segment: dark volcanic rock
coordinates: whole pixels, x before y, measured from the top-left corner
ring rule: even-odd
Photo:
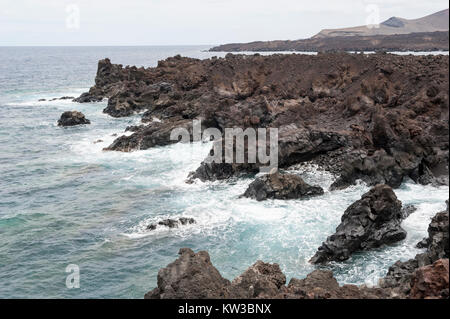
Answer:
[[[447,210],[436,214],[432,219],[428,229],[429,237],[419,243],[419,247],[427,248],[426,252],[416,255],[415,258],[404,262],[398,261],[390,267],[386,276],[380,282],[380,286],[388,288],[393,288],[398,294],[407,295],[411,292],[411,280],[416,269],[429,265],[440,259],[449,259],[449,221],[448,200],[447,203]]]
[[[164,82],[148,85],[143,82],[138,83],[134,82],[126,83],[126,88],[122,88],[121,91],[109,98],[107,107],[102,111],[114,117],[123,117],[131,115],[142,110],[151,108],[156,106],[160,106],[161,102],[164,98],[160,99],[159,98],[162,94],[166,94],[172,90],[172,86],[168,83]],[[162,106],[166,107],[171,105],[171,101]]]
[[[414,271],[411,282],[411,289],[410,298],[415,299],[421,299],[442,298],[449,299],[449,259],[439,259],[431,265],[425,266]]]
[[[331,271],[315,270],[303,279],[292,278],[285,292],[278,296],[282,298],[303,299],[371,299],[390,298],[390,291],[386,289],[361,287],[350,285],[339,286]]]
[[[96,102],[100,102],[104,99],[103,98],[102,96],[97,96],[89,94],[91,93],[86,92],[84,93],[83,93],[77,98],[73,99],[73,102],[84,103]]]
[[[242,274],[234,279],[231,284],[227,289],[231,297],[238,298],[269,298],[276,295],[286,282],[286,277],[282,272],[278,264],[268,264],[258,260],[254,265],[250,267]]]
[[[54,98],[50,99],[50,101],[63,100],[70,100],[68,99],[72,100],[75,98],[71,96],[65,96],[58,98]]]
[[[211,263],[208,253],[204,251],[194,253],[191,249],[185,248],[180,250],[180,257],[174,262],[159,271],[158,276],[157,287],[145,295],[145,299],[203,299],[208,298],[219,299],[223,298],[240,299],[270,298],[315,299],[335,299],[339,298],[348,299],[368,299],[389,298],[391,289],[370,288],[347,285],[340,287],[332,273],[328,271],[315,270],[304,279],[300,280],[295,278],[291,279],[289,285],[285,287],[286,279],[278,264],[270,264],[258,261],[231,282],[223,278],[217,270]]]
[[[212,264],[208,253],[204,251],[195,253],[190,249],[184,248],[179,251],[180,257],[174,262],[170,264],[165,268],[159,270],[157,279],[158,287],[145,295],[145,299],[215,299],[229,297],[225,289],[223,289],[231,283],[221,276],[216,268]]]
[[[163,146],[176,143],[179,141],[177,140],[171,140],[170,137],[173,130],[183,128],[187,130],[192,137],[192,121],[186,120],[181,120],[167,123],[153,122],[145,126],[131,129],[136,132],[129,136],[124,135],[118,138],[109,146],[104,150],[113,151],[117,151],[128,152],[138,150],[143,150],[157,146]]]
[[[384,185],[378,185],[362,196],[362,198],[347,208],[341,219],[341,224],[336,228],[336,233],[329,237],[310,260],[314,264],[327,262],[332,260],[341,261],[348,259],[354,251],[366,250],[378,247],[384,244],[388,244],[396,242],[405,238],[407,233],[400,226],[403,219],[403,215],[401,210],[402,204],[397,198],[391,187]]]
[[[299,55],[243,56],[230,54],[223,58],[200,60],[176,56],[159,62],[156,68],[138,68],[112,64],[108,59],[99,61],[95,85],[78,99],[85,101],[108,99],[107,113],[113,116],[126,116],[143,111],[142,122],[150,125],[137,128],[132,136],[119,138],[107,149],[118,151],[130,151],[171,144],[170,132],[179,126],[190,130],[192,119],[202,119],[203,128],[216,128],[223,137],[225,128],[277,128],[279,135],[279,148],[278,161],[280,169],[304,162],[314,162],[331,171],[339,177],[331,189],[345,188],[360,179],[371,185],[384,184],[396,188],[408,177],[421,184],[448,184],[448,104],[448,56],[400,56],[388,54],[365,55],[361,54],[328,53],[315,56]],[[204,163],[190,175],[190,179],[211,180],[226,179],[240,175],[257,173],[262,165],[258,163]],[[158,125],[153,122],[154,117],[162,121]],[[265,145],[259,140],[257,145]]]
[[[231,282],[223,278],[218,271],[211,263],[209,255],[205,250],[195,253],[190,249],[184,248],[179,251],[180,256],[176,261],[161,269],[158,273],[157,287],[145,295],[145,299],[203,299],[207,298],[218,299],[252,299],[256,298],[271,299],[375,299],[398,298],[448,298],[448,259],[441,259],[431,266],[420,268],[408,279],[407,284],[412,287],[411,294],[398,294],[397,290],[390,287],[371,287],[348,285],[339,286],[331,271],[315,270],[303,279],[292,278],[287,286],[285,277],[278,264],[270,264],[258,261]]]
[[[317,186],[312,186],[305,183],[301,177],[293,174],[282,174],[278,173],[268,174],[258,178],[250,184],[248,188],[242,196],[256,199],[260,201],[271,198],[274,199],[297,199],[309,196],[313,196],[322,195],[324,192],[322,188]]]
[[[173,219],[167,219],[160,221],[156,224],[151,224],[147,226],[147,230],[154,230],[159,226],[164,226],[170,228],[176,228],[180,226],[178,225],[182,225],[195,224],[195,219],[191,218],[182,217],[177,220]]]
[[[58,126],[72,126],[84,124],[90,124],[90,121],[84,117],[86,116],[80,112],[76,111],[67,111],[62,114],[61,117],[58,121]]]

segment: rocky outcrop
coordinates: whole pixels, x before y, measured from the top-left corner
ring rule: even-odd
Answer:
[[[389,294],[389,289],[370,288],[347,285],[340,287],[330,271],[317,270],[301,280],[293,278],[287,286],[285,277],[278,264],[271,264],[258,261],[231,282],[223,278],[215,267],[211,264],[209,254],[203,250],[195,254],[191,249],[184,248],[179,251],[180,256],[176,261],[161,269],[158,273],[157,287],[145,295],[145,299],[220,299],[224,298],[241,299],[273,298],[294,299],[370,299],[387,298]]]
[[[185,128],[192,134],[192,119],[202,120],[202,128],[216,128],[223,137],[226,128],[278,128],[278,161],[280,169],[304,162],[315,162],[339,177],[331,189],[345,188],[360,179],[371,185],[384,184],[397,187],[408,177],[421,184],[448,184],[448,56],[398,56],[387,54],[364,55],[360,54],[326,53],[315,56],[299,55],[243,56],[230,54],[225,57],[200,60],[176,56],[159,62],[156,68],[125,67],[113,64],[107,59],[100,61],[95,86],[79,98],[80,102],[108,98],[107,113],[113,116],[127,116],[141,111],[143,126],[135,127],[132,135],[118,138],[107,150],[132,151],[171,144],[170,132],[177,127]],[[257,173],[262,164],[258,162],[209,163],[205,161],[190,176],[190,180],[223,180],[242,175]],[[264,145],[260,140],[257,145]]]
[[[86,124],[90,124],[90,120],[86,119],[84,114],[80,112],[76,111],[67,111],[63,113],[58,121],[58,126],[72,126]]]
[[[153,122],[147,125],[140,127],[136,127],[132,130],[136,131],[131,135],[128,136],[124,135],[118,138],[109,146],[104,150],[111,151],[119,151],[128,152],[138,150],[142,150],[157,146],[164,146],[179,142],[175,139],[171,140],[170,135],[174,129],[186,129],[192,135],[193,126],[192,121],[180,119],[182,120],[165,123],[167,122]]]
[[[168,219],[162,220],[157,223],[153,223],[147,226],[146,229],[151,231],[156,229],[159,226],[164,226],[170,228],[177,228],[181,225],[195,224],[195,220],[192,218],[182,217],[177,220],[173,219]]]
[[[410,298],[415,299],[436,299],[449,298],[449,259],[439,259],[431,265],[425,266],[418,269],[413,273],[411,283],[411,289]]]
[[[407,294],[399,294],[397,290],[390,287],[371,287],[351,285],[340,286],[331,271],[321,270],[316,270],[309,274],[303,279],[292,278],[287,286],[286,279],[278,264],[271,264],[258,261],[239,276],[230,282],[221,276],[219,272],[212,264],[208,253],[204,251],[195,253],[190,249],[184,248],[179,251],[180,257],[174,262],[163,268],[158,272],[157,287],[145,295],[146,299],[251,299],[378,299],[401,298],[427,299],[432,298],[448,298],[449,286],[448,259],[441,259],[431,265],[417,269],[409,279],[408,283],[412,288]]]
[[[353,285],[346,285],[340,286],[331,271],[319,270],[315,270],[303,279],[292,278],[289,283],[286,289],[277,296],[278,298],[293,299],[383,299],[390,298],[390,289],[371,288]]]
[[[418,244],[419,248],[427,248],[427,253],[431,260],[435,260],[449,256],[449,219],[448,200],[447,203],[447,210],[439,213],[434,216],[431,221],[429,225],[428,230],[429,237],[425,239]]]
[[[409,295],[411,292],[411,281],[416,270],[430,265],[440,259],[449,259],[449,221],[448,200],[447,202],[447,210],[436,214],[432,219],[428,229],[429,237],[419,243],[419,247],[426,248],[426,252],[415,255],[415,258],[404,262],[398,261],[390,267],[386,276],[380,282],[380,286],[394,289],[397,294],[404,295]]]
[[[304,182],[302,178],[293,174],[282,174],[277,172],[272,174],[268,174],[258,178],[250,184],[248,188],[242,196],[255,199],[259,201],[270,199],[299,199],[304,197],[322,195],[324,192],[322,188],[318,186],[312,186]]]
[[[242,274],[234,279],[227,288],[230,297],[235,298],[253,299],[254,298],[270,298],[276,295],[285,284],[286,282],[286,277],[282,272],[278,264],[273,264],[265,263],[261,261],[258,261],[250,267]]]
[[[397,198],[391,187],[384,185],[377,185],[367,193],[363,195],[361,199],[349,206],[344,213],[341,219],[341,223],[337,228],[335,233],[326,240],[311,259],[310,262],[314,264],[323,263],[330,261],[342,261],[348,259],[354,251],[358,251],[367,250],[396,242],[406,238],[406,231],[403,230],[400,225],[404,217],[402,210],[402,204]]]
[[[225,287],[229,286],[230,282],[226,279],[222,277],[218,271],[212,264],[208,253],[204,251],[194,253],[191,249],[185,248],[180,250],[178,259],[166,267],[159,270],[158,274],[157,283],[158,287],[145,295],[145,299],[216,299],[229,297]]]

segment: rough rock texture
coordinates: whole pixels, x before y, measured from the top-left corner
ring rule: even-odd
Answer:
[[[108,59],[100,60],[94,87],[75,100],[82,102],[97,101],[108,97],[108,105],[104,111],[113,116],[127,116],[136,112],[143,112],[142,119],[143,125],[135,128],[131,136],[118,138],[107,150],[130,151],[171,144],[170,133],[174,128],[184,127],[192,134],[192,119],[202,119],[202,128],[217,128],[223,135],[225,128],[277,128],[279,132],[279,152],[278,161],[281,168],[307,161],[317,163],[340,177],[332,188],[345,188],[360,178],[371,185],[383,183],[397,188],[406,176],[421,184],[448,183],[448,56],[399,56],[387,54],[364,55],[360,54],[328,53],[315,56],[300,55],[244,56],[230,54],[225,57],[200,60],[177,56],[159,62],[156,68],[138,68],[112,64]],[[191,175],[191,179],[211,180],[226,179],[243,174],[258,172],[261,163],[204,163]]]
[[[380,282],[380,286],[394,289],[398,295],[409,295],[411,291],[411,279],[413,278],[415,270],[430,265],[440,259],[449,259],[449,221],[448,200],[447,203],[447,210],[436,214],[433,218],[428,228],[429,237],[419,243],[421,247],[425,247],[427,248],[425,252],[416,255],[415,258],[404,262],[398,261],[392,266],[389,269],[388,273]]]
[[[292,278],[286,289],[277,296],[278,298],[289,299],[381,299],[390,297],[390,291],[377,288],[368,288],[363,286],[359,287],[354,285],[348,285],[340,286],[331,271],[315,270],[303,279]]]
[[[191,249],[185,248],[179,251],[180,256],[176,261],[161,269],[158,273],[158,280],[157,278],[158,287],[145,295],[145,299],[215,299],[228,297],[227,291],[223,289],[231,283],[222,277],[216,268],[211,263],[209,255],[206,251],[201,251],[195,254]]]
[[[211,264],[209,254],[203,250],[195,254],[191,249],[184,248],[179,251],[180,256],[176,261],[161,269],[158,274],[157,287],[145,295],[145,299],[203,299],[207,298],[218,299],[224,298],[241,299],[253,299],[257,298],[268,299],[368,299],[411,298],[419,299],[428,298],[448,298],[449,286],[449,273],[448,259],[441,259],[431,265],[417,269],[409,279],[408,284],[413,288],[405,294],[399,294],[397,289],[389,287],[372,287],[349,285],[340,286],[331,271],[321,270],[315,270],[303,279],[292,278],[287,286],[285,277],[278,264],[271,264],[258,261],[231,282],[223,278],[215,267]]]
[[[86,124],[90,124],[90,120],[86,119],[84,114],[80,112],[76,111],[67,111],[63,113],[58,121],[58,126],[72,126]]]
[[[268,174],[258,178],[250,184],[248,188],[242,196],[255,199],[259,201],[267,199],[298,199],[309,196],[322,195],[324,192],[322,188],[317,186],[312,186],[305,183],[301,177],[293,174],[282,174],[278,173]]]
[[[337,228],[335,233],[326,240],[311,259],[310,262],[315,264],[331,261],[342,261],[348,259],[354,251],[367,250],[378,247],[384,244],[388,244],[396,242],[406,237],[406,232],[400,226],[402,220],[404,215],[401,210],[402,204],[397,198],[391,187],[384,185],[377,185],[367,193],[363,195],[361,199],[349,206],[344,213],[341,219],[341,223]]]
[[[164,226],[170,228],[176,228],[182,225],[195,224],[195,219],[191,218],[182,217],[177,220],[173,219],[167,219],[157,222],[159,223],[154,224],[154,223],[147,226],[147,230],[154,230],[159,226]]]
[[[282,272],[278,264],[268,264],[258,260],[254,265],[250,267],[242,274],[233,280],[230,286],[226,289],[230,292],[230,296],[234,298],[269,298],[275,295],[279,292],[280,288],[284,286],[286,282],[286,277]]]
[[[157,287],[145,295],[145,299],[200,299],[211,298],[215,299],[224,298],[240,299],[271,298],[315,299],[322,298],[345,298],[376,299],[389,297],[390,290],[386,289],[359,287],[351,285],[347,285],[340,287],[331,272],[316,270],[304,279],[300,280],[293,278],[287,287],[285,277],[278,264],[270,264],[258,261],[231,282],[223,278],[217,270],[211,263],[208,253],[204,251],[195,253],[190,249],[184,248],[179,251],[180,256],[177,260],[159,271],[158,276]]]
[[[449,298],[449,259],[438,259],[434,264],[416,269],[412,277],[410,298],[415,299],[421,299],[425,298],[429,299],[434,298]]]

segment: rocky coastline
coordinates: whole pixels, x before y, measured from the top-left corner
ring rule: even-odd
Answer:
[[[417,255],[415,259],[405,262],[398,262],[391,267],[385,278],[381,279],[379,285],[375,287],[348,285],[339,286],[331,271],[323,270],[315,270],[303,279],[292,278],[286,286],[286,277],[281,270],[278,264],[271,264],[258,261],[242,274],[231,281],[223,278],[217,269],[212,265],[209,254],[205,251],[195,252],[188,248],[179,249],[179,258],[158,272],[157,287],[145,294],[145,299],[219,299],[223,298],[234,299],[436,299],[449,298],[449,233],[448,220],[449,214],[447,205],[447,210],[436,215],[433,219],[428,230],[429,236],[427,241],[430,243],[425,253]],[[381,188],[386,192],[392,191],[387,185],[379,185],[363,196],[363,200]],[[342,245],[346,250],[354,245],[350,240]],[[402,204],[395,199],[394,210]],[[385,230],[390,228],[390,221],[386,221]],[[370,245],[370,238],[363,242]],[[365,229],[370,229],[373,225],[367,225]]]
[[[193,120],[201,122],[201,129],[214,128],[221,134],[213,142],[222,144],[226,128],[278,128],[278,171],[256,178],[243,195],[258,200],[273,198],[286,200],[318,195],[325,191],[319,187],[307,184],[296,175],[283,172],[292,165],[308,162],[332,173],[337,178],[328,191],[346,188],[360,180],[373,188],[344,212],[341,224],[320,248],[311,261],[317,263],[349,259],[354,251],[370,249],[402,240],[406,235],[400,224],[414,209],[403,207],[392,191],[408,179],[423,185],[448,185],[449,139],[448,56],[401,56],[385,54],[320,53],[316,56],[298,55],[245,56],[229,54],[225,57],[201,60],[177,56],[161,61],[153,68],[141,68],[112,64],[109,58],[99,61],[95,85],[73,101],[81,103],[91,103],[108,99],[104,113],[117,118],[141,113],[141,124],[127,129],[131,134],[119,136],[105,151],[129,152],[163,146],[179,142],[170,138],[174,129],[185,129],[191,142],[195,139]],[[194,253],[191,249],[181,249],[179,259],[159,271],[157,288],[147,294],[145,298],[448,298],[448,209],[435,217],[430,225],[428,238],[419,243],[427,252],[412,261],[395,263],[378,287],[371,288],[348,285],[340,286],[330,272],[317,270],[304,279],[292,279],[286,287],[286,278],[278,266],[259,261],[231,282],[223,278],[211,262],[207,252]],[[226,180],[257,174],[264,163],[249,161],[247,156],[245,162],[204,162],[186,177],[186,182]],[[166,221],[167,227],[185,224],[181,221]],[[247,155],[249,143],[244,146]]]
[[[338,176],[331,189],[341,189],[353,184],[359,178],[370,185],[387,184],[396,189],[407,177],[421,184],[448,184],[448,70],[449,56],[399,56],[388,54],[365,55],[361,54],[329,53],[315,56],[299,55],[246,56],[229,54],[225,57],[200,60],[178,56],[161,61],[156,68],[140,68],[111,64],[109,59],[100,60],[94,87],[74,100],[78,102],[93,102],[108,98],[108,105],[103,111],[111,116],[121,117],[142,112],[142,125],[133,128],[133,134],[119,137],[105,150],[126,152],[171,144],[170,133],[175,128],[183,128],[190,132],[192,140],[193,120],[201,120],[202,128],[216,128],[223,134],[226,128],[278,128],[279,167],[284,168],[303,162],[312,162]],[[188,178],[205,180],[224,180],[244,174],[255,174],[262,163],[204,163]]]

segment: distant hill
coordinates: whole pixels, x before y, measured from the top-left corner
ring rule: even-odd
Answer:
[[[227,44],[212,48],[210,51],[223,52],[256,51],[256,52],[273,51],[309,51],[313,52],[324,51],[449,51],[449,31],[445,32],[432,32],[391,35],[357,36],[341,36],[322,38],[314,38],[302,40],[290,41],[279,41],[257,42],[242,44]]]
[[[431,51],[436,50],[449,51],[449,8],[421,18],[409,20],[401,18],[393,17],[381,23],[379,28],[373,28],[371,29],[366,26],[340,29],[333,29],[323,30],[313,37],[309,39],[289,41],[291,40],[262,41],[247,43],[237,43],[221,45],[210,49],[210,51],[223,51],[227,52],[238,51],[328,51],[332,50],[351,51],[377,51],[381,50],[392,51]]]
[[[378,28],[370,28],[366,26],[362,26],[338,29],[326,29],[321,31],[312,38],[320,38],[340,36],[362,36],[383,35],[406,34],[422,32],[449,31],[449,8],[424,17],[410,20],[397,17],[392,17],[380,24]]]

